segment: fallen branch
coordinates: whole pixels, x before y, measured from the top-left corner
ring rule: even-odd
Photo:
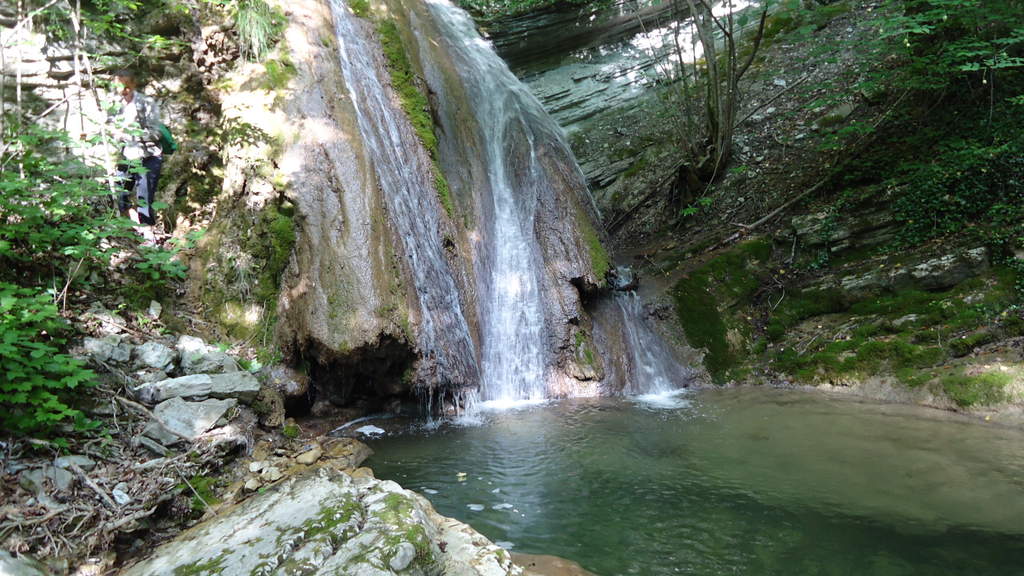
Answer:
[[[147,510],[141,510],[125,517],[105,524],[102,529],[105,532],[113,532],[118,530],[124,526],[152,515],[160,507],[156,505]]]
[[[107,507],[113,510],[117,510],[117,505],[109,495],[101,488],[76,464],[72,462],[69,464],[69,468],[81,479],[84,484],[96,493]]]

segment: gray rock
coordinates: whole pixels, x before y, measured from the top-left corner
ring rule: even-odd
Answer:
[[[274,482],[282,478],[283,474],[280,469],[275,466],[269,466],[260,471],[260,479],[265,482]]]
[[[184,572],[188,566],[216,563],[224,576],[250,574],[271,557],[271,570],[288,565],[308,566],[310,575],[387,576],[398,574],[444,574],[448,576],[522,576],[523,570],[513,564],[509,554],[466,525],[437,514],[426,500],[392,482],[365,477],[355,479],[343,473],[323,468],[281,482],[179,535],[176,539],[157,548],[150,557],[127,569],[121,576],[144,576]],[[253,492],[261,487],[255,482],[247,482],[246,489]]]
[[[250,492],[258,490],[262,485],[262,483],[259,478],[253,477],[247,480],[244,485],[245,489]]]
[[[42,563],[30,558],[24,556],[20,557],[16,557],[12,555],[6,550],[0,550],[0,574],[7,576],[46,576],[49,572]]]
[[[987,248],[980,247],[960,253],[949,254],[917,264],[910,269],[910,275],[914,286],[929,290],[948,289],[967,279],[984,272],[988,267],[988,257]]]
[[[155,370],[166,371],[172,367],[176,357],[175,352],[166,346],[157,342],[147,342],[137,347],[136,347],[132,354],[134,365],[139,368],[150,368]]]
[[[36,493],[45,492],[47,484],[53,487],[56,491],[64,491],[71,487],[74,480],[74,475],[67,470],[49,465],[46,466],[22,472],[19,476],[19,484],[28,491]]]
[[[68,469],[70,468],[71,464],[75,464],[84,471],[92,470],[97,465],[94,461],[87,457],[82,455],[70,455],[58,457],[54,460],[54,464],[57,468]]]
[[[155,441],[145,436],[140,435],[133,438],[131,443],[135,446],[140,446],[159,456],[166,456],[170,453],[170,449]]]
[[[396,572],[404,571],[412,562],[416,556],[416,548],[410,542],[400,542],[395,548],[394,556],[389,560],[389,566]]]
[[[142,433],[165,445],[171,445],[181,441],[183,437],[188,440],[194,440],[201,434],[211,429],[218,420],[231,408],[238,404],[235,399],[216,400],[210,399],[200,402],[189,402],[177,397],[165,401],[155,407],[154,413],[164,424],[166,428],[154,421],[149,423]]]
[[[151,301],[147,310],[147,316],[154,320],[159,318],[162,312],[162,306],[159,302],[155,301]]]
[[[304,373],[286,366],[277,365],[265,369],[261,374],[268,385],[279,392],[286,398],[303,398],[308,394],[309,388],[309,378]]]
[[[88,356],[99,363],[127,363],[130,358],[132,350],[131,344],[125,341],[124,337],[119,335],[112,335],[101,338],[85,338],[83,342],[83,346]]]
[[[236,398],[243,402],[248,403],[255,399],[260,390],[260,382],[249,372],[233,372],[225,374],[197,374],[145,384],[134,389],[134,393],[141,401],[152,404],[176,397],[191,400],[210,398]]]
[[[132,502],[132,497],[128,494],[129,488],[127,483],[121,482],[114,487],[111,491],[111,496],[118,505],[122,506],[126,506]]]
[[[175,346],[181,356],[180,365],[182,372],[187,375],[196,374],[204,374],[234,372],[239,370],[237,362],[227,354],[219,349],[209,345],[197,337],[182,335]]]

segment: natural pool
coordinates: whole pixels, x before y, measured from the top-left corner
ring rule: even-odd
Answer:
[[[572,400],[488,415],[482,425],[413,432],[370,442],[377,454],[368,461],[378,477],[394,480],[427,496],[441,513],[467,522],[485,535],[517,552],[552,554],[572,559],[601,576],[624,574],[863,575],[1024,575],[1024,431],[984,424],[932,410],[861,402],[811,393],[756,389],[688,392],[675,407],[659,407],[622,399]]]

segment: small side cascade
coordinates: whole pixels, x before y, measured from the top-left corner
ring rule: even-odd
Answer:
[[[649,316],[637,291],[639,279],[631,269],[626,267],[615,268],[612,280],[615,301],[622,314],[624,331],[628,340],[629,358],[629,373],[624,391],[627,395],[638,396],[645,395],[664,396],[682,388],[690,378],[692,372],[678,363],[663,340],[650,325]]]

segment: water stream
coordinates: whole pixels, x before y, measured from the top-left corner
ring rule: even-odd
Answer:
[[[391,220],[396,226],[401,245],[408,262],[420,308],[417,341],[422,359],[421,369],[429,370],[431,380],[459,385],[474,385],[479,379],[475,348],[462,308],[458,290],[445,258],[439,221],[440,204],[428,178],[432,169],[415,134],[404,120],[404,112],[395,105],[380,76],[379,48],[366,42],[365,35],[356,29],[357,24],[343,0],[331,0],[342,70],[357,116],[360,133],[374,165]]]
[[[1021,573],[1024,543],[1024,431],[986,425],[935,410],[860,402],[801,392],[755,389],[688,392],[686,405],[671,410],[622,399],[580,399],[488,416],[483,426],[443,428],[430,434],[416,432],[371,442],[376,453],[368,463],[380,478],[392,479],[427,496],[441,513],[466,521],[493,540],[520,552],[553,554],[573,559],[600,576],[708,574],[897,576],[924,575],[1004,575]]]

